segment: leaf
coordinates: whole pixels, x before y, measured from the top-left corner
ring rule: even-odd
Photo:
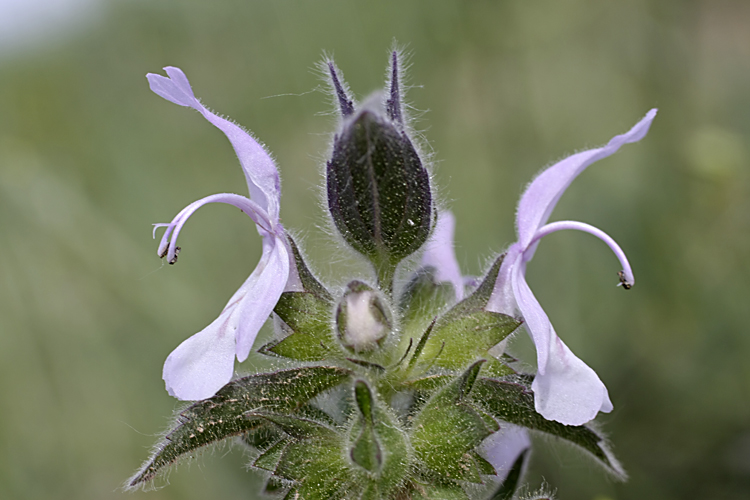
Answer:
[[[255,467],[267,470],[272,472],[275,471],[284,450],[289,443],[289,439],[280,439],[279,441],[270,447],[255,460],[252,465]]]
[[[624,478],[624,472],[609,450],[608,444],[603,436],[587,425],[579,426],[567,426],[558,422],[547,420],[534,410],[534,399],[532,391],[523,382],[523,378],[517,377],[515,382],[491,379],[480,377],[474,385],[471,397],[477,405],[498,419],[536,431],[557,437],[575,445],[590,454],[609,471],[619,478]]]
[[[265,354],[269,353],[301,361],[317,361],[332,357],[340,357],[340,353],[336,343],[331,335],[331,327],[333,312],[331,302],[311,292],[284,292],[273,310],[276,314],[294,333],[279,341],[269,343],[260,348],[258,352]]]
[[[359,488],[352,484],[353,477],[344,459],[341,440],[334,438],[326,439],[318,437],[312,437],[291,442],[284,451],[274,474],[284,479],[295,482],[286,498],[295,499],[335,499],[356,498],[356,496],[346,496],[350,493],[354,495]]]
[[[415,500],[469,500],[470,497],[457,485],[418,485],[415,489],[414,494],[411,498]]]
[[[478,288],[468,297],[443,314],[430,326],[422,337],[410,361],[410,367],[421,355],[423,363],[432,365],[433,359],[436,366],[452,369],[462,369],[469,363],[481,357],[487,357],[487,351],[502,341],[520,326],[521,322],[510,316],[484,310],[491,295],[504,256],[500,256],[495,262]]]
[[[494,290],[499,271],[502,263],[505,257],[504,253],[495,260],[485,276],[482,282],[473,293],[457,304],[445,316],[454,315],[458,317],[472,311],[483,310],[486,306]]]
[[[520,326],[520,322],[509,316],[503,314],[480,310],[476,310],[460,316],[452,315],[451,311],[437,321],[422,352],[422,359],[426,362],[435,358],[435,365],[451,369],[461,369],[479,357],[486,356],[489,349],[499,343]],[[443,352],[437,356],[442,348]]]
[[[467,396],[476,380],[484,360],[477,362],[434,395],[414,418],[411,433],[411,439],[417,458],[430,471],[437,473],[438,479],[459,480],[474,482],[481,482],[477,465],[469,454],[483,440],[498,429],[497,424],[470,405]]]
[[[165,436],[152,457],[131,480],[129,485],[133,487],[150,480],[161,470],[182,456],[203,447],[243,433],[255,430],[264,423],[261,418],[249,418],[245,415],[251,410],[294,411],[319,394],[340,384],[350,376],[351,372],[342,368],[320,366],[299,368],[249,376],[229,382],[211,398],[195,403],[178,414],[175,427]]]

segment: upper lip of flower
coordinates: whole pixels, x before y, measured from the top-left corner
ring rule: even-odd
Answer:
[[[259,330],[271,313],[279,298],[288,285],[293,287],[294,275],[290,261],[291,254],[285,232],[279,221],[280,179],[273,159],[255,139],[238,125],[211,112],[195,97],[187,77],[179,68],[165,67],[168,77],[155,74],[147,74],[151,90],[171,102],[197,110],[210,122],[225,134],[235,150],[246,177],[250,198],[235,194],[225,193],[211,195],[188,205],[168,224],[155,224],[155,227],[167,227],[158,248],[159,257],[166,257],[171,264],[175,262],[179,251],[176,242],[183,225],[196,210],[207,203],[227,203],[239,208],[254,221],[263,240],[263,255],[255,270],[230,300],[218,318],[206,328],[186,340],[171,353],[165,363],[163,374],[168,392],[179,399],[194,400],[210,397],[232,378],[235,354],[239,361],[246,359]]]
[[[546,314],[526,283],[525,276],[526,263],[532,259],[540,239],[546,235],[562,229],[575,229],[587,232],[603,240],[613,251],[621,263],[620,284],[629,289],[634,283],[634,276],[624,252],[610,236],[595,227],[576,221],[547,222],[556,204],[571,182],[589,165],[614,153],[624,144],[638,141],[646,135],[657,110],[652,108],[647,115],[626,133],[615,137],[605,146],[572,155],[540,173],[529,185],[520,200],[516,220],[518,241],[509,248],[500,270],[494,291],[486,309],[511,314],[518,310],[523,317],[537,350],[538,371],[533,386],[536,408],[545,418],[569,425],[580,425],[594,418],[599,411],[611,411],[612,407],[606,388],[594,371],[574,355],[557,336]]]

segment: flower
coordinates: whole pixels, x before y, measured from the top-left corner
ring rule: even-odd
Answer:
[[[440,210],[438,214],[437,221],[433,232],[425,246],[425,250],[422,257],[421,264],[424,268],[428,266],[435,268],[435,278],[437,282],[448,282],[452,284],[454,289],[456,302],[460,302],[464,295],[464,281],[455,254],[453,243],[455,224],[455,216],[449,211]]]
[[[546,169],[530,183],[519,202],[516,218],[518,241],[509,247],[500,269],[495,288],[487,306],[490,311],[512,314],[518,311],[525,321],[526,327],[536,346],[538,370],[532,385],[535,396],[536,411],[549,420],[554,420],[567,425],[580,425],[593,419],[599,411],[608,412],[613,409],[606,387],[593,370],[573,354],[557,335],[542,307],[536,299],[525,280],[526,265],[532,258],[541,238],[553,232],[565,229],[575,229],[589,233],[601,239],[612,249],[622,266],[619,284],[628,289],[634,284],[633,274],[625,254],[613,239],[602,231],[585,223],[574,221],[546,223],[557,202],[570,184],[587,166],[614,153],[624,144],[640,141],[646,134],[658,110],[652,108],[645,117],[626,133],[615,137],[605,146],[575,154]]]
[[[166,257],[170,264],[175,264],[179,251],[176,242],[183,225],[196,210],[207,203],[225,203],[237,207],[253,220],[262,239],[262,256],[256,268],[229,301],[217,319],[205,328],[180,344],[166,359],[163,371],[163,378],[169,394],[182,400],[198,400],[210,397],[231,380],[234,370],[234,356],[241,362],[246,359],[257,335],[285,289],[294,288],[297,280],[296,268],[291,262],[292,255],[285,232],[279,221],[280,185],[279,175],[273,159],[256,140],[239,126],[209,111],[194,95],[188,79],[179,68],[165,67],[168,77],[155,74],[147,74],[151,91],[176,104],[195,109],[227,136],[237,155],[246,177],[250,198],[234,194],[225,193],[212,195],[187,205],[169,224],[154,224],[166,228],[158,249],[159,257]]]

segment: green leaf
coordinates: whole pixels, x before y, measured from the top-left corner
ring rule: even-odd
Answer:
[[[624,472],[619,464],[614,458],[604,437],[587,425],[579,426],[567,426],[558,422],[547,420],[534,410],[534,395],[522,377],[516,377],[514,382],[484,378],[480,377],[474,385],[472,393],[472,398],[476,404],[498,419],[552,436],[557,437],[575,445],[590,454],[609,471],[619,478],[624,478]]]
[[[263,492],[270,495],[275,494],[282,490],[288,486],[282,480],[272,475],[268,479],[264,488]]]
[[[301,368],[248,376],[228,383],[211,398],[195,403],[179,413],[174,428],[165,436],[152,457],[131,480],[129,485],[133,487],[150,480],[161,470],[182,456],[203,447],[237,435],[256,430],[264,420],[257,418],[248,418],[246,414],[251,410],[260,409],[289,412],[297,410],[319,394],[340,384],[350,376],[351,372],[342,368],[318,366]]]
[[[360,488],[353,483],[354,478],[345,461],[342,451],[343,444],[340,439],[315,437],[295,441],[289,444],[284,451],[275,471],[275,475],[295,483],[286,498],[295,499],[339,499],[356,498],[356,493]]]
[[[504,253],[495,260],[485,276],[482,282],[473,293],[460,302],[449,311],[445,316],[454,315],[457,317],[462,316],[469,312],[480,310],[484,310],[494,290],[499,271],[502,263],[505,257]]]
[[[493,465],[474,451],[469,453],[474,460],[476,464],[480,474],[485,475],[497,475],[496,471]]]
[[[266,450],[280,439],[282,436],[281,432],[269,422],[258,421],[258,425],[243,434],[242,439],[245,444],[262,452]]]
[[[451,310],[436,323],[425,345],[421,355],[423,362],[430,362],[434,357],[436,366],[452,369],[461,369],[479,357],[486,356],[489,349],[503,340],[522,323],[509,316],[498,313],[478,310],[459,316],[453,315]]]
[[[331,325],[333,313],[331,302],[311,292],[284,292],[273,310],[277,315],[294,333],[279,341],[269,343],[259,349],[260,353],[266,354],[271,353],[281,356],[301,361],[317,361],[333,357],[340,357],[341,353],[331,334]]]
[[[289,443],[289,439],[280,439],[279,441],[270,447],[255,460],[252,465],[255,467],[267,470],[273,472],[276,468],[286,447]]]
[[[505,479],[487,500],[512,500],[513,497],[519,486],[523,471],[524,463],[529,452],[528,448],[519,455]]]
[[[296,439],[316,438],[325,439],[337,439],[339,434],[336,430],[323,423],[314,420],[288,415],[284,415],[266,412],[261,412],[253,411],[246,414],[247,418],[256,418],[268,420],[274,424],[285,433]]]
[[[487,357],[487,351],[502,341],[520,326],[521,322],[510,316],[484,310],[492,293],[504,256],[500,256],[495,262],[478,288],[468,297],[456,305],[435,321],[424,333],[410,361],[410,366],[414,365],[417,359],[421,357],[421,363],[430,366],[434,365],[451,369],[462,369],[469,363],[481,357]],[[493,366],[493,372],[498,368]],[[497,365],[493,360],[493,365]]]
[[[473,364],[469,369],[435,394],[415,417],[412,424],[411,439],[417,458],[428,470],[437,473],[437,480],[460,480],[474,482],[481,482],[477,465],[469,454],[483,440],[498,429],[497,423],[488,421],[487,417],[476,410],[470,405],[467,396],[476,380],[484,360]]]

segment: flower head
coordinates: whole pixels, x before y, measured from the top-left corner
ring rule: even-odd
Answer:
[[[227,136],[237,155],[246,177],[250,198],[234,194],[225,193],[212,195],[187,205],[169,224],[156,224],[166,228],[158,249],[159,257],[166,257],[170,264],[176,263],[179,249],[176,245],[178,236],[187,219],[201,206],[213,202],[230,204],[240,209],[254,221],[263,242],[262,256],[255,270],[231,298],[218,318],[205,328],[180,344],[167,358],[163,371],[167,391],[173,396],[183,400],[198,400],[210,397],[231,379],[234,371],[234,356],[241,362],[246,359],[258,333],[286,288],[294,287],[297,278],[285,232],[279,221],[280,183],[279,174],[271,157],[253,137],[237,125],[209,111],[194,95],[188,79],[179,68],[166,67],[167,77],[155,74],[147,74],[151,90],[173,103],[195,109]]]
[[[556,204],[569,185],[587,166],[614,153],[624,144],[638,141],[645,136],[657,111],[653,109],[627,133],[615,137],[605,146],[575,154],[546,169],[528,186],[519,203],[516,219],[518,241],[510,246],[500,269],[495,289],[487,306],[488,310],[512,314],[518,311],[523,318],[537,349],[538,371],[532,386],[535,396],[536,410],[547,419],[555,420],[567,425],[580,425],[594,418],[599,411],[608,412],[613,408],[606,388],[594,371],[572,353],[557,335],[549,319],[530,289],[525,279],[526,264],[532,259],[539,241],[543,236],[562,229],[575,229],[587,232],[601,239],[612,249],[622,266],[619,284],[629,289],[634,283],[634,277],[626,256],[614,240],[604,232],[585,223],[574,221],[547,222]]]

